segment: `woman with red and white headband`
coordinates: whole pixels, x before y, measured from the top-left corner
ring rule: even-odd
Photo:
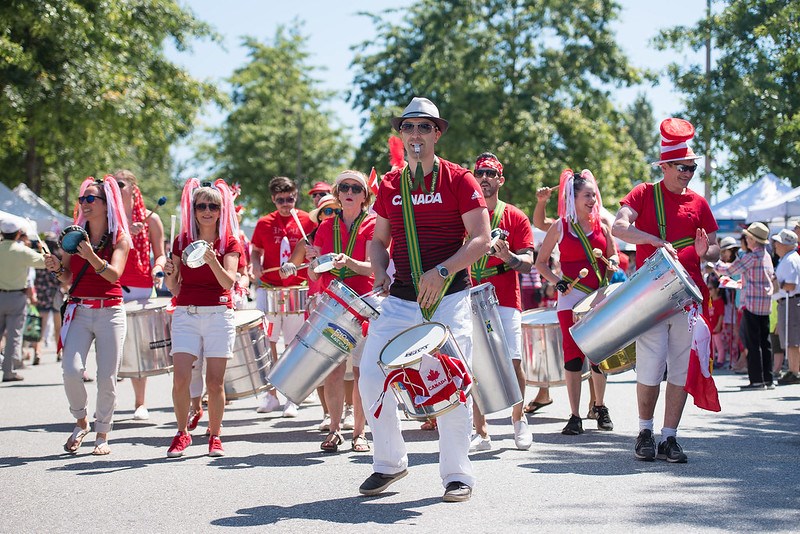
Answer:
[[[209,421],[209,456],[224,456],[224,450],[219,436],[225,407],[224,378],[227,361],[233,357],[235,331],[232,289],[234,285],[242,248],[238,238],[238,224],[229,187],[221,179],[202,185],[192,177],[184,186],[181,203],[181,232],[172,245],[172,254],[165,264],[166,283],[168,288],[177,298],[177,305],[172,318],[173,401],[178,431],[167,452],[167,457],[182,457],[192,440],[187,430],[190,401],[190,386],[193,362],[201,358],[205,360]],[[182,264],[180,259],[185,249],[191,246],[206,247],[201,266],[190,266]]]
[[[84,381],[85,361],[94,340],[97,364],[97,396],[94,428],[97,435],[92,455],[106,455],[110,453],[107,436],[111,430],[116,401],[116,377],[126,332],[126,318],[119,279],[125,267],[130,247],[130,235],[119,188],[113,176],[107,175],[102,181],[89,177],[81,184],[80,195],[75,210],[75,224],[84,228],[88,238],[78,242],[76,253],[70,254],[65,251],[61,260],[53,255],[46,255],[46,266],[63,284],[71,284],[70,294],[64,315],[59,344],[63,345],[62,362],[64,385],[72,416],[76,418],[76,426],[64,446],[65,451],[75,455],[89,430],[86,387]]]

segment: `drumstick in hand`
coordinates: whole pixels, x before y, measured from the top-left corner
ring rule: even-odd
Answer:
[[[172,250],[174,239],[175,228],[176,222],[176,215],[170,215],[170,240],[168,244],[170,257],[172,257]]]
[[[588,275],[588,269],[584,268],[580,270],[580,271],[577,278],[571,282],[568,286],[570,290],[574,288],[574,287],[580,280]]]
[[[295,207],[291,209],[291,214],[299,229],[303,237],[305,242],[309,245],[311,245],[310,241],[305,233],[304,229],[297,215],[297,211]]]
[[[278,267],[269,268],[262,271],[265,273],[274,272],[279,270],[281,269],[280,265],[279,267]],[[296,267],[299,271],[299,269],[307,268],[309,264],[308,263],[304,263]]]
[[[598,248],[594,248],[593,251],[595,258],[601,259],[608,267],[612,266],[611,262],[606,258],[603,255],[602,251]]]

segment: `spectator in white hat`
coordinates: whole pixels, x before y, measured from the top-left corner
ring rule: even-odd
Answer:
[[[800,384],[800,255],[797,250],[798,242],[798,237],[796,233],[788,229],[784,229],[772,237],[775,250],[780,259],[775,272],[778,290],[772,297],[778,301],[778,319],[777,330],[782,345],[787,352],[789,370],[776,382],[780,385]]]

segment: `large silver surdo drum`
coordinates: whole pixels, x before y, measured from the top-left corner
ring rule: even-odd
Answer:
[[[233,357],[226,365],[224,388],[226,399],[236,399],[256,394],[267,389],[269,385],[267,378],[271,365],[271,354],[266,331],[266,325],[264,314],[259,310],[235,310],[234,321],[236,332]]]
[[[522,312],[522,337],[523,367],[528,385],[540,387],[550,387],[566,385],[566,372],[564,368],[563,338],[557,315],[556,308],[540,308]],[[588,379],[590,371],[588,362],[584,359],[584,366],[582,370],[582,379]]]
[[[172,344],[171,339],[171,316],[167,311],[167,306],[170,301],[168,297],[146,300],[136,300],[125,303],[125,308],[127,320],[127,331],[123,347],[123,352],[118,373],[119,378],[139,378],[167,373],[172,370],[172,359],[170,352]]]
[[[624,348],[611,355],[598,365],[605,374],[612,375],[621,373],[634,368],[636,359],[636,343],[631,343]],[[586,297],[573,307],[574,318],[576,322],[598,304],[619,288],[623,286],[623,283],[614,283],[600,288]]]

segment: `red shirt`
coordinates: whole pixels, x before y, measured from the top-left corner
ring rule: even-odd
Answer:
[[[530,222],[525,214],[516,207],[507,203],[498,226],[504,233],[510,249],[513,252],[524,249],[534,249],[534,238]],[[482,279],[481,282],[489,282],[494,285],[500,306],[521,309],[520,281],[517,272],[506,266],[507,271]],[[487,268],[503,265],[503,261],[495,256],[489,256],[487,263]],[[493,209],[489,214],[490,221],[494,213]],[[473,278],[473,284],[477,285],[477,280]]]
[[[451,257],[463,244],[466,233],[462,218],[463,214],[486,205],[481,189],[471,172],[463,167],[439,158],[440,166],[436,188],[432,194],[425,194],[419,189],[412,192],[415,220],[422,262],[423,271],[427,271]],[[390,292],[394,296],[407,300],[416,300],[416,292],[413,285],[402,213],[400,189],[402,169],[397,169],[386,174],[381,184],[374,207],[376,214],[390,222],[392,243],[391,255],[396,269],[395,276]],[[453,293],[469,287],[468,273],[465,269],[457,273],[452,273],[455,277],[447,293]],[[433,173],[429,173],[424,179],[426,191],[430,189]]]
[[[150,243],[149,238],[142,240],[133,240],[133,244],[129,252],[123,273],[119,280],[122,286],[138,288],[142,288],[153,287],[153,280],[151,275],[150,254]],[[147,224],[141,231],[148,232]],[[139,256],[141,255],[143,260],[140,265]],[[140,251],[137,246],[142,248]],[[143,258],[147,258],[145,262]]]
[[[333,227],[334,222],[339,222],[341,234],[341,245],[342,253],[346,250],[350,234],[344,222],[338,216],[322,222],[317,230],[313,244],[319,248],[321,254],[334,253]],[[367,215],[359,227],[351,257],[355,260],[363,262],[366,258],[366,243],[372,240],[375,226],[375,215]],[[367,293],[373,289],[374,276],[366,276],[358,275],[343,279],[342,282],[359,294]],[[333,279],[339,279],[330,272],[322,274],[319,279],[323,288],[327,288]]]
[[[600,282],[583,247],[579,238],[571,232],[570,226],[564,217],[558,220],[562,225],[562,237],[559,243],[560,262],[562,273],[574,280],[578,277],[580,270],[584,268],[588,269],[588,275],[579,281],[580,283],[594,290],[600,288]],[[606,254],[608,243],[605,235],[601,228],[588,234],[587,238],[592,249],[598,248]],[[597,262],[601,277],[605,276],[606,264],[598,258]]]
[[[96,273],[92,266],[89,264],[72,293],[71,297],[82,298],[111,298],[122,297],[122,285],[119,279],[113,283],[109,282],[101,275]],[[70,256],[70,262],[69,267],[74,281],[87,261],[78,255],[74,254]],[[101,250],[96,252],[99,257],[110,263],[113,255],[113,245],[109,243]]]
[[[711,328],[712,334],[724,316],[725,308],[725,303],[721,297],[716,299],[711,300],[709,308],[709,321]]]
[[[719,228],[708,203],[704,198],[688,188],[681,194],[672,193],[666,187],[662,187],[666,220],[666,240],[671,242],[688,237],[694,238],[697,229],[702,228],[709,233],[714,232]],[[653,183],[643,183],[638,185],[620,201],[621,205],[628,206],[637,212],[635,228],[660,238],[656,214]],[[700,265],[700,260],[693,246],[688,246],[678,251],[678,258],[702,293],[704,302],[708,302],[708,290],[703,280]],[[647,244],[637,244],[636,262],[637,270],[655,252],[655,248]]]
[[[181,283],[176,305],[181,306],[211,306],[224,305],[232,309],[233,305],[231,290],[223,289],[217,280],[210,266],[206,265],[193,269],[182,264],[180,269]],[[230,236],[227,240],[223,254],[219,253],[218,249],[220,242],[218,238],[213,245],[218,259],[222,265],[224,256],[230,253],[242,254],[241,244],[236,237]],[[184,248],[180,248],[180,238],[176,238],[173,244],[173,261],[180,261]]]
[[[253,233],[251,241],[253,246],[263,250],[262,269],[278,267],[288,260],[298,241],[302,240],[303,236],[299,228],[291,215],[287,217],[281,216],[277,210],[259,219]],[[298,285],[304,282],[306,276],[295,276],[284,279],[280,278],[280,274],[278,270],[262,274],[261,281],[272,286],[289,286]],[[297,215],[307,235],[316,227],[306,212],[297,209]]]

